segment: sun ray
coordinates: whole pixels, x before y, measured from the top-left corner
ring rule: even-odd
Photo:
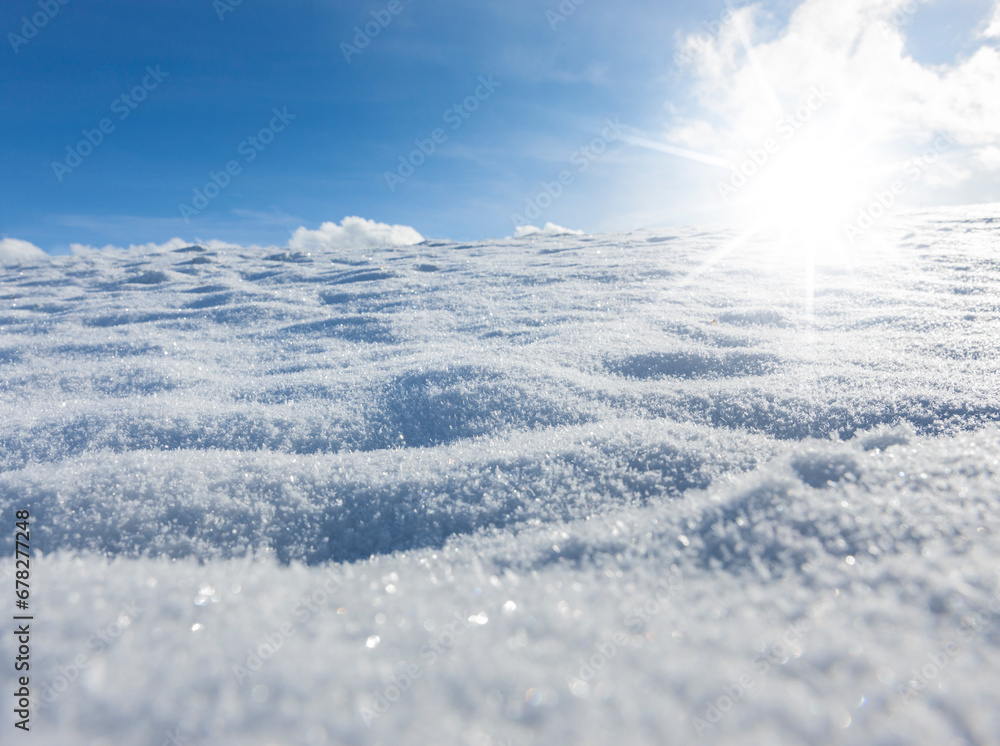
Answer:
[[[744,27],[731,0],[726,0],[727,7],[732,15],[733,24],[744,48],[748,59],[761,87],[763,93],[773,111],[779,116],[784,115],[784,110],[776,94],[768,76]]]
[[[625,142],[637,146],[718,167],[730,171],[736,169],[736,164],[725,159],[691,150],[678,147],[635,136],[627,135],[621,139]]]
[[[683,288],[740,248],[764,228],[763,221],[759,221],[748,228],[727,244],[715,251],[698,266],[675,283],[674,287]]]

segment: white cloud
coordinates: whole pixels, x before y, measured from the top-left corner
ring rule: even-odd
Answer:
[[[986,169],[1000,171],[1000,147],[991,147],[983,149],[979,153],[979,160]]]
[[[333,250],[383,248],[414,245],[423,242],[424,238],[412,227],[400,225],[389,225],[353,216],[344,218],[339,226],[332,222],[325,222],[316,230],[310,230],[302,226],[295,231],[289,243],[290,248],[301,250]]]
[[[129,252],[141,254],[165,252],[194,245],[198,245],[210,250],[231,249],[241,248],[239,245],[217,240],[201,240],[189,241],[176,237],[161,244],[153,242],[142,244],[132,244],[127,247],[122,247],[110,244],[100,247],[74,243],[70,245],[71,251],[74,255],[79,255],[100,252]]]
[[[11,238],[0,239],[0,263],[5,264],[26,261],[36,261],[49,259],[48,255],[43,250],[27,241]]]
[[[923,65],[906,52],[905,25],[894,22],[913,0],[803,0],[780,33],[764,35],[762,10],[756,6],[739,9],[714,39],[700,41],[689,69],[694,76],[694,97],[699,110],[696,115],[677,122],[666,134],[669,142],[741,164],[770,137],[776,137],[776,125],[783,116],[791,120],[818,87],[831,92],[828,100],[795,135],[812,143],[813,151],[826,146],[829,162],[846,164],[858,171],[919,157],[941,132],[948,133],[958,144],[936,163],[934,176],[921,180],[920,188],[943,187],[956,191],[991,168],[993,149],[1000,145],[1000,98],[996,94],[1000,73],[1000,49],[990,41],[949,65]],[[1000,2],[987,32],[1000,37]]]
[[[548,221],[542,229],[531,225],[517,227],[515,233],[514,238],[522,238],[533,235],[585,235],[582,231],[569,229],[562,227]]]

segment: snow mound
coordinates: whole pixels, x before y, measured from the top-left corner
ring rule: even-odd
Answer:
[[[518,226],[515,230],[514,238],[519,239],[537,235],[551,236],[568,235],[585,235],[582,231],[570,229],[548,222],[541,228],[532,225]]]
[[[12,264],[26,262],[34,263],[49,259],[48,255],[41,249],[27,241],[11,238],[2,238],[0,242],[0,264]]]

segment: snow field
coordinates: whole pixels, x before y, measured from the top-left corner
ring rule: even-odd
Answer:
[[[1000,600],[998,376],[1000,264],[993,213],[980,208],[913,214],[887,231],[891,248],[818,259],[809,297],[805,256],[766,237],[692,275],[733,236],[723,231],[678,230],[611,236],[539,235],[473,246],[431,241],[400,249],[360,249],[350,255],[271,249],[98,252],[44,262],[26,256],[0,270],[0,400],[0,508],[32,510],[36,628],[38,710],[32,744],[160,744],[180,737],[206,744],[586,743],[999,744],[997,685]],[[10,557],[14,535],[3,533],[0,544]]]

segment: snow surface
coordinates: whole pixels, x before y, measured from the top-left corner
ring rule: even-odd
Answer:
[[[1000,245],[995,207],[913,213],[886,233],[892,243],[821,259],[811,281],[806,254],[765,237],[720,257],[732,234],[722,230],[675,230],[610,236],[546,236],[469,245],[429,241],[411,247],[325,251],[236,249],[103,252],[9,266],[1,271],[0,505],[11,526],[0,534],[6,588],[12,585],[13,510],[31,507],[33,546],[45,555],[32,564],[34,730],[19,743],[91,746],[189,744],[1000,744],[1000,348]],[[4,634],[0,657],[13,660],[16,638]],[[0,687],[14,687],[10,664],[3,663]],[[10,590],[0,595],[3,613],[13,610]]]
[[[541,235],[553,236],[564,235],[584,235],[584,232],[566,228],[550,222],[548,222],[541,228],[531,225],[524,225],[516,227],[514,237],[517,238],[525,238],[530,236]]]

